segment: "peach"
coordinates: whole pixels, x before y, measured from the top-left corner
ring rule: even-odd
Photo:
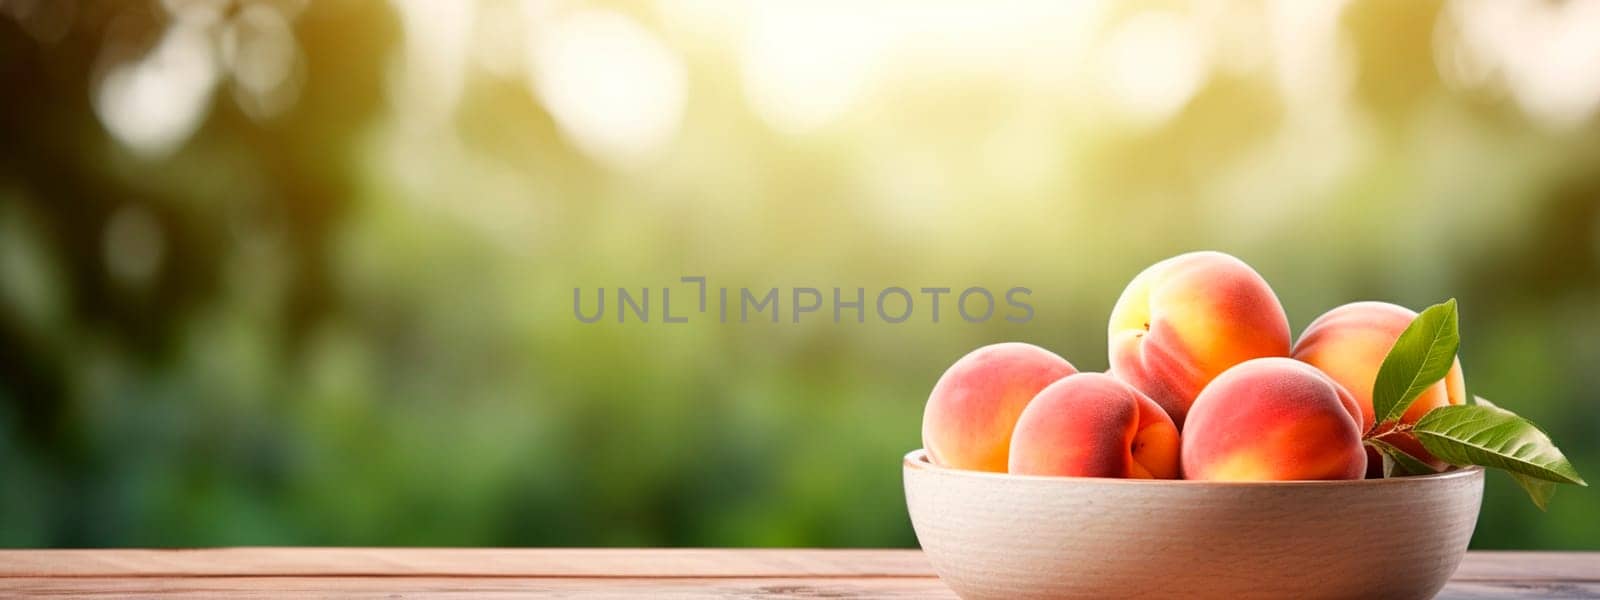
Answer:
[[[1206,251],[1183,254],[1160,262],[1139,273],[1123,292],[1111,314],[1108,333],[1111,373],[1136,387],[1164,408],[1179,427],[1183,427],[1192,402],[1213,378],[1236,364],[1259,357],[1287,357],[1291,348],[1288,320],[1278,299],[1262,277],[1242,261],[1227,254]]]
[[[1189,479],[1246,481],[1263,480],[1361,479],[1366,472],[1367,458],[1358,424],[1359,410],[1352,395],[1330,377],[1310,365],[1287,358],[1276,357],[1247,360],[1217,376],[1196,398],[1182,431],[1181,459],[1185,475]]]
[[[1153,401],[1127,384],[1108,375],[1097,373],[1083,373],[1064,378],[1046,387],[1026,406],[1017,422],[1011,441],[1008,471],[1015,474],[1137,478],[1176,478],[1179,474],[1180,433],[1168,415]]]
[[[1350,391],[1361,410],[1361,426],[1364,431],[1372,429],[1375,420],[1372,392],[1378,371],[1385,357],[1399,336],[1418,314],[1404,307],[1384,302],[1367,301],[1347,304],[1333,309],[1315,319],[1302,334],[1292,351],[1293,357],[1319,368]],[[1465,400],[1465,385],[1458,359],[1444,379],[1422,392],[1400,419],[1402,423],[1413,424],[1430,410],[1440,406],[1462,404]],[[1386,435],[1382,438],[1439,469],[1444,465],[1426,452],[1410,433]]]
[[[1006,471],[1013,429],[1019,416],[1032,398],[1048,385],[1077,371],[1068,361],[1044,349],[1026,343],[1001,343],[981,347],[964,356],[946,370],[934,387],[925,408],[922,431],[924,447],[935,464],[957,468],[998,472]]]

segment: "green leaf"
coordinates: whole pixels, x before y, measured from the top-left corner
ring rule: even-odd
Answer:
[[[1432,466],[1406,452],[1399,447],[1377,438],[1370,438],[1364,442],[1378,451],[1383,461],[1383,474],[1385,478],[1400,476],[1428,474],[1438,472]]]
[[[1556,483],[1536,478],[1516,472],[1507,473],[1525,490],[1534,504],[1542,511],[1547,510],[1547,504],[1556,491]]]
[[[1423,310],[1400,335],[1381,364],[1375,381],[1372,395],[1375,415],[1374,428],[1400,418],[1423,391],[1444,377],[1450,370],[1459,346],[1458,318],[1455,298]]]
[[[1587,485],[1549,437],[1529,421],[1506,410],[1488,404],[1443,406],[1433,409],[1417,422],[1412,432],[1426,449],[1437,458],[1458,466],[1475,465],[1498,468],[1546,481]]]

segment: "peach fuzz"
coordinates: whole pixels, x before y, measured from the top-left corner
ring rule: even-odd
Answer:
[[[1044,349],[1026,343],[1001,343],[981,347],[964,356],[945,371],[936,384],[925,407],[922,432],[924,447],[935,464],[956,468],[998,472],[1006,471],[1013,429],[1019,416],[1032,398],[1048,385],[1077,371],[1068,361]]]
[[[1264,279],[1243,261],[1221,252],[1191,252],[1156,263],[1136,276],[1124,290],[1111,315],[1108,332],[1111,373],[1140,390],[1164,408],[1179,427],[1183,427],[1192,402],[1213,378],[1236,364],[1259,357],[1287,357],[1290,352],[1290,333],[1287,319],[1279,300]]]
[[[1008,471],[1013,474],[1137,478],[1176,478],[1179,474],[1180,435],[1177,428],[1166,413],[1150,399],[1127,384],[1108,375],[1097,373],[1083,373],[1064,378],[1046,387],[1024,409],[1017,423],[1011,442]]]
[[[1367,301],[1347,304],[1333,309],[1315,319],[1302,334],[1292,353],[1292,357],[1319,368],[1351,392],[1361,410],[1361,426],[1364,432],[1373,428],[1375,419],[1372,392],[1378,371],[1385,357],[1399,336],[1418,314],[1404,307],[1384,302]],[[1461,404],[1465,401],[1465,385],[1460,363],[1457,359],[1444,379],[1423,391],[1400,419],[1402,423],[1413,424],[1430,410],[1441,406]],[[1396,434],[1381,438],[1440,468],[1444,465],[1426,452],[1411,434]]]
[[[1188,479],[1237,481],[1359,479],[1365,475],[1367,460],[1358,423],[1359,409],[1350,393],[1316,368],[1290,358],[1259,358],[1241,363],[1218,376],[1197,398],[1182,431],[1182,467]]]

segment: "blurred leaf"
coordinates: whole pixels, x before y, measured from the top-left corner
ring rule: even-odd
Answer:
[[[1453,298],[1422,311],[1400,335],[1380,366],[1372,393],[1375,418],[1374,431],[1385,423],[1399,419],[1422,392],[1445,376],[1451,367],[1459,345],[1458,323],[1456,302]]]
[[[1534,504],[1542,511],[1546,511],[1549,500],[1555,493],[1557,483],[1536,478],[1516,472],[1507,473],[1525,490]]]

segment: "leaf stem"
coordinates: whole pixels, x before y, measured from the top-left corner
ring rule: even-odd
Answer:
[[[1415,425],[1396,421],[1388,423],[1386,428],[1381,424],[1376,424],[1364,435],[1364,439],[1376,439],[1399,433],[1405,433],[1411,431]]]

